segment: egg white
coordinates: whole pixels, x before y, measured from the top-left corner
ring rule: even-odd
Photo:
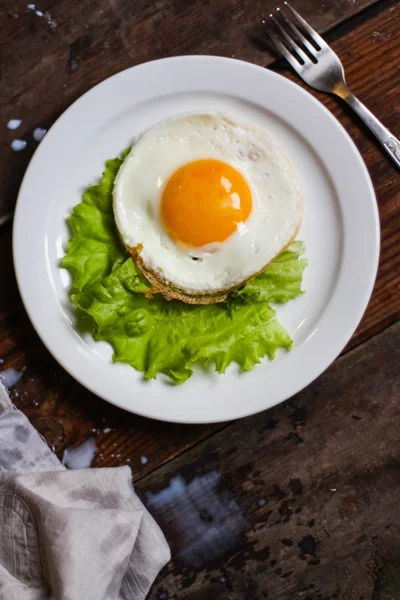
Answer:
[[[303,203],[301,191],[293,168],[283,152],[264,130],[246,124],[238,123],[224,114],[214,113],[183,115],[158,124],[147,131],[137,140],[120,169],[116,178],[113,193],[113,201],[116,224],[123,242],[128,249],[140,246],[140,260],[145,269],[166,285],[184,291],[187,295],[212,294],[237,287],[267,266],[295,237],[302,219]],[[200,248],[184,248],[171,239],[163,227],[160,212],[162,194],[169,179],[175,171],[187,163],[204,158],[216,159],[229,164],[242,174],[250,187],[252,198],[252,210],[247,220],[225,241]]]

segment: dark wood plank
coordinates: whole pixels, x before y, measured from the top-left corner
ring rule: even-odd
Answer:
[[[52,358],[40,342],[27,317],[19,296],[13,272],[11,254],[11,227],[0,232],[0,271],[3,275],[0,290],[0,358],[4,361],[0,368],[14,367],[25,373],[13,391],[14,402],[27,414],[60,456],[67,445],[78,444],[91,435],[95,435],[100,449],[93,464],[103,466],[127,463],[133,465],[134,479],[153,469],[223,426],[185,427],[156,423],[127,414],[92,396],[71,378]],[[366,315],[351,344],[355,344],[390,324],[399,317],[399,304],[396,290],[399,286],[399,256],[395,248],[399,241],[399,177],[386,157],[354,119],[337,101],[319,94],[320,99],[334,112],[355,139],[366,159],[378,194],[383,228],[383,243],[380,272],[375,293]],[[334,43],[334,47],[344,58],[349,82],[387,124],[396,132],[396,96],[400,81],[398,69],[392,59],[398,44],[396,26],[399,16],[399,6],[380,12],[374,6],[374,18],[361,23],[354,32],[346,32],[345,36]],[[376,48],[376,69],[383,72],[376,87],[376,74],[368,62]],[[357,65],[361,65],[363,76],[357,76]],[[141,455],[149,459],[147,464],[141,465]],[[393,98],[389,105],[385,98]],[[288,71],[284,74],[294,78]]]
[[[392,572],[399,584],[400,554],[400,450],[398,432],[400,421],[398,402],[400,391],[399,367],[400,347],[400,322],[342,357],[322,376],[308,388],[290,401],[259,415],[241,420],[136,483],[135,488],[162,527],[171,546],[173,559],[158,578],[149,599],[172,597],[178,600],[263,600],[286,600],[290,598],[364,600],[398,598],[399,586],[394,595],[379,595],[379,584]]]
[[[35,8],[43,13],[42,17],[27,8],[27,0],[4,0],[0,7],[0,63],[2,87],[0,106],[3,124],[0,130],[0,150],[2,158],[0,169],[0,215],[12,211],[22,175],[37,144],[32,138],[32,131],[39,126],[48,128],[63,111],[84,92],[107,77],[121,70],[152,59],[183,54],[214,54],[239,58],[260,64],[270,63],[273,57],[253,44],[250,37],[253,25],[266,17],[276,4],[275,0],[173,0],[161,0],[154,2],[146,0],[87,0],[80,2],[73,0],[38,0]],[[310,22],[323,31],[356,13],[377,0],[337,0],[328,3],[323,0],[297,0],[296,5]],[[17,137],[28,141],[27,149],[18,153],[12,151],[10,145],[12,139]],[[21,127],[15,132],[8,131],[5,126],[9,119],[23,119]]]

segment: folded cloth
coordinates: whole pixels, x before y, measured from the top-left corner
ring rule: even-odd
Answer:
[[[4,388],[0,382],[0,600],[143,600],[158,573],[170,557],[169,548],[159,527],[133,491],[129,467],[94,469],[66,470],[25,416],[13,406]]]

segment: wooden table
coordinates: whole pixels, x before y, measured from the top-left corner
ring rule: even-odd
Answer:
[[[124,412],[93,396],[65,373],[40,342],[27,317],[16,286],[11,257],[11,225],[3,226],[0,232],[1,289],[0,340],[1,369],[13,367],[23,376],[11,390],[12,397],[61,458],[66,446],[77,445],[94,435],[98,448],[92,467],[131,465],[136,490],[161,525],[170,544],[173,558],[154,583],[150,599],[202,600],[350,599],[379,600],[400,598],[400,424],[398,403],[400,392],[400,204],[399,173],[359,120],[334,98],[311,92],[332,111],[354,139],[369,169],[377,193],[382,227],[382,246],[379,272],[372,300],[361,323],[341,357],[308,388],[280,406],[253,417],[214,426],[182,426],[153,422]],[[252,39],[252,26],[266,17],[275,4],[270,0],[86,0],[39,0],[35,10],[27,8],[26,0],[4,0],[0,6],[1,46],[1,215],[12,210],[23,173],[36,146],[31,133],[38,126],[47,128],[83,92],[107,77],[127,67],[158,57],[192,53],[231,56],[269,67],[302,85],[282,61],[276,61]],[[392,0],[317,0],[293,0],[293,5],[323,33],[344,62],[348,82],[359,97],[395,134],[400,135],[399,3]],[[9,146],[15,136],[29,141],[26,149],[16,154]],[[8,131],[5,124],[15,117],[23,121],[17,132]]]

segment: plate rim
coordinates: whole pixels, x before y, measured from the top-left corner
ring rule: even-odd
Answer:
[[[18,233],[22,198],[31,172],[35,165],[35,160],[41,147],[39,146],[33,155],[23,177],[18,194],[14,218],[12,238],[14,267],[19,290],[25,309],[36,332],[47,349],[62,367],[77,381],[87,389],[104,400],[133,414],[165,422],[192,424],[216,423],[241,418],[252,415],[282,403],[305,388],[325,371],[339,355],[350,339],[361,321],[371,296],[376,278],[379,261],[380,247],[380,225],[377,201],[373,185],[368,171],[361,155],[352,139],[341,124],[328,109],[305,89],[283,76],[263,67],[241,60],[223,57],[206,55],[186,55],[159,59],[139,64],[114,74],[94,86],[78,98],[56,119],[49,132],[73,109],[85,98],[96,92],[100,87],[124,74],[164,63],[180,63],[195,61],[203,62],[238,63],[248,69],[263,73],[263,76],[275,78],[285,82],[291,90],[295,89],[306,97],[324,113],[325,117],[331,120],[346,140],[358,162],[370,192],[370,206],[373,210],[375,239],[374,252],[374,262],[370,267],[368,279],[365,286],[363,301],[358,303],[355,317],[352,325],[341,338],[339,351],[335,350],[324,362],[323,366],[315,370],[304,380],[300,384],[293,386],[294,390],[260,409],[236,411],[234,415],[229,415],[222,418],[188,418],[188,414],[181,418],[154,415],[151,411],[141,410],[137,408],[133,409],[118,401],[118,397],[110,397],[101,393],[93,383],[76,374],[73,368],[66,364],[57,349],[53,347],[41,330],[32,306],[29,301],[29,295],[25,293],[22,272],[18,250]],[[268,105],[260,101],[260,105],[268,109]],[[41,146],[46,142],[46,138],[41,142]]]

